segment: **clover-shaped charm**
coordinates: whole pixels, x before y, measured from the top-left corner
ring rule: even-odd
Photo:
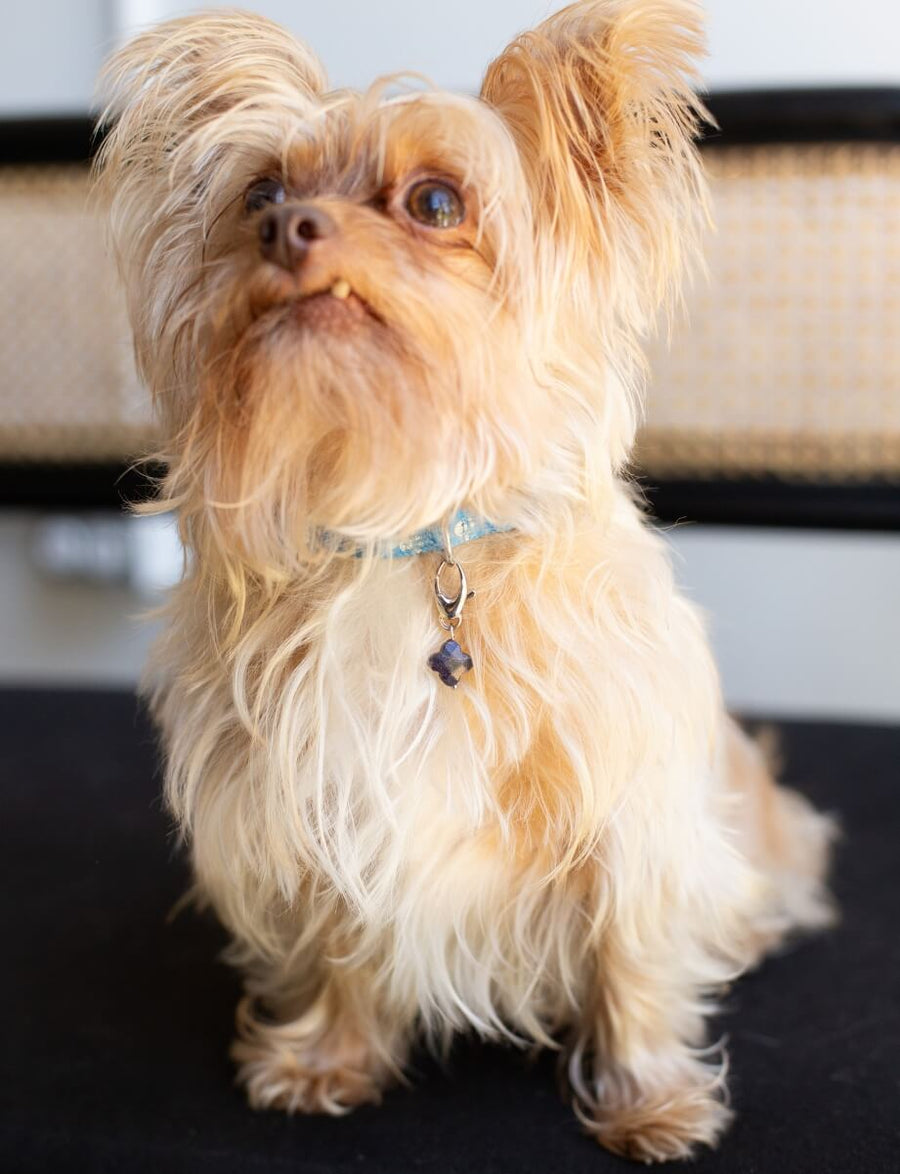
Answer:
[[[465,652],[457,641],[449,639],[442,646],[440,650],[429,657],[428,664],[431,669],[436,672],[443,684],[455,689],[464,674],[472,669],[473,662],[470,656]]]

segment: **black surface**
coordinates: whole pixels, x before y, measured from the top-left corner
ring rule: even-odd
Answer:
[[[86,114],[43,116],[0,119],[0,165],[79,163],[87,164],[100,140],[95,135],[94,118]]]
[[[72,509],[121,509],[127,504],[148,500],[154,493],[153,478],[163,475],[165,469],[157,464],[141,464],[57,462],[25,462],[0,464],[0,504],[8,508],[47,510]]]
[[[703,145],[709,147],[789,143],[842,142],[894,142],[900,140],[900,87],[800,87],[712,91],[706,98],[707,105],[718,126],[718,130],[709,129]]]
[[[900,531],[900,483],[816,483],[782,480],[775,477],[704,479],[652,479],[645,477],[639,480],[650,514],[659,521],[669,523],[684,521],[708,524],[746,525],[848,530]]]
[[[421,1057],[414,1087],[389,1093],[384,1103],[338,1120],[250,1112],[235,1086],[227,1051],[238,981],[216,958],[224,937],[213,923],[188,911],[166,923],[186,880],[158,803],[152,735],[128,694],[0,692],[0,826],[2,837],[3,1046],[0,1050],[0,1170],[17,1174],[78,1171],[207,1174],[289,1170],[297,1174],[532,1174],[590,1174],[631,1168],[584,1139],[556,1092],[551,1057],[531,1066],[517,1053],[463,1042],[446,1070]],[[900,1168],[900,976],[898,815],[900,807],[900,729],[798,725],[784,727],[788,774],[820,804],[842,812],[846,831],[835,878],[845,917],[839,930],[804,944],[740,982],[720,1026],[730,1034],[736,1124],[719,1151],[687,1167],[699,1174],[895,1174]]]
[[[785,481],[772,477],[737,479],[652,479],[645,475],[637,478],[650,515],[664,524],[685,521],[698,523],[882,531],[900,531],[900,483],[824,484]],[[153,462],[125,467],[113,464],[46,464],[34,462],[0,466],[0,501],[4,506],[32,510],[120,509],[153,497],[154,480],[164,476],[164,467]]]
[[[706,96],[705,101],[718,126],[705,129],[704,146],[857,141],[900,141],[900,87],[840,87],[774,87],[761,89],[715,90]],[[102,139],[92,116],[87,113],[0,119],[0,164],[85,163],[92,157]]]

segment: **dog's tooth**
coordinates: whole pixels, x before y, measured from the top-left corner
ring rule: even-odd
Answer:
[[[352,291],[349,282],[345,279],[341,278],[336,280],[330,290],[331,295],[341,300],[345,300],[349,296]]]

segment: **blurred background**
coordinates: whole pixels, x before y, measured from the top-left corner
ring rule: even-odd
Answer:
[[[704,72],[721,132],[705,143],[719,230],[709,241],[709,281],[696,284],[670,350],[657,345],[638,464],[653,508],[671,543],[686,590],[707,609],[729,703],[747,714],[900,723],[900,167],[900,9],[894,0],[857,0],[850,13],[844,0],[709,1],[710,55]],[[95,219],[85,206],[89,118],[95,74],[108,51],[140,26],[190,9],[168,0],[41,0],[5,5],[0,64],[0,685],[132,685],[144,659],[154,624],[138,618],[180,573],[180,551],[166,519],[129,519],[121,513],[122,470],[152,436],[143,398],[133,372],[121,307]],[[476,91],[483,66],[514,34],[559,6],[530,0],[457,0],[451,7],[393,0],[271,0],[247,5],[286,24],[316,47],[335,85],[363,86],[377,74],[410,67],[454,88]]]

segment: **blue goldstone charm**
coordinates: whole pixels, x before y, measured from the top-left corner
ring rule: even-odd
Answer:
[[[446,641],[438,652],[429,657],[428,664],[431,669],[437,673],[443,683],[451,688],[455,688],[464,674],[472,669],[473,663],[471,658],[455,640],[450,639]]]

